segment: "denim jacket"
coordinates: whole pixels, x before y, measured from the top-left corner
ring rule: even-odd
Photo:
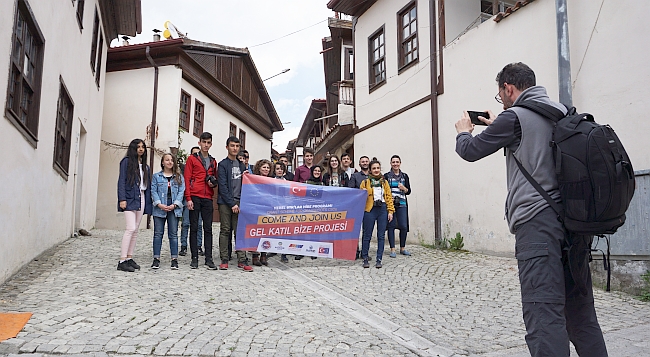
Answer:
[[[163,174],[163,170],[154,174],[152,178],[151,189],[151,194],[153,202],[153,216],[160,217],[166,217],[168,213],[157,206],[161,203],[166,204],[167,200],[168,184],[167,178]],[[185,189],[185,184],[183,179],[179,185],[173,176],[171,180],[172,203],[177,206],[174,210],[175,217],[182,217],[183,205],[183,197]]]

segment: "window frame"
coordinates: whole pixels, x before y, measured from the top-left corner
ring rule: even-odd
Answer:
[[[193,121],[193,135],[197,137],[201,137],[200,136],[203,132],[205,112],[205,106],[202,102],[197,99],[195,99],[194,105],[194,109],[193,114],[194,112]],[[200,119],[197,118],[197,111],[199,107],[203,109],[200,113]]]
[[[368,77],[369,85],[369,92],[373,91],[381,86],[386,83],[387,79],[386,62],[386,46],[385,25],[382,25],[381,27],[371,34],[368,38],[368,51],[369,79]],[[383,36],[383,43],[378,46],[377,51],[383,46],[383,55],[377,61],[373,61],[373,54],[375,50],[373,46],[374,39],[380,37],[378,36]],[[374,67],[383,61],[383,79],[377,82],[373,82],[375,78],[374,71]]]
[[[11,50],[9,62],[9,75],[7,83],[7,91],[5,101],[5,116],[18,130],[33,147],[37,148],[40,111],[40,104],[42,84],[42,75],[45,41],[44,37],[36,20],[33,12],[27,0],[17,0],[13,20],[11,39]],[[25,58],[30,59],[32,78],[25,77]],[[26,55],[25,45],[27,33],[31,36],[29,40],[32,52],[30,57]],[[25,88],[32,92],[26,107],[23,107]],[[21,20],[22,32],[18,39],[17,28],[19,16]],[[25,123],[21,119],[21,113],[25,114]],[[17,43],[21,44],[17,51]]]
[[[191,112],[192,96],[188,93],[185,91],[181,89],[180,101],[179,106],[179,128],[180,128],[189,133],[190,125],[190,118],[189,113]],[[183,95],[187,96],[187,111],[183,111]],[[181,116],[184,112],[186,116],[185,122],[186,120],[186,127],[182,126]]]
[[[240,128],[239,131],[239,135],[238,137],[240,142],[240,146],[241,150],[244,150],[246,147],[246,131],[245,131]]]
[[[99,42],[97,48],[97,62],[95,74],[95,81],[98,91],[100,87],[101,75],[102,66],[103,52],[104,40],[103,33],[100,28],[99,35]]]
[[[231,122],[230,121],[229,128],[229,137],[237,137],[237,125]]]
[[[342,76],[343,80],[354,80],[354,48],[351,46],[343,46],[343,54],[344,72]]]
[[[100,21],[98,12],[95,6],[95,11],[93,23],[93,30],[91,46],[90,62],[90,66],[93,74],[96,72],[97,53],[98,36],[100,29]]]
[[[398,50],[398,74],[409,68],[419,62],[420,49],[419,48],[418,23],[418,17],[417,1],[413,0],[407,4],[397,12]],[[410,13],[415,8],[415,21],[411,17],[407,27],[411,27],[412,22],[415,22],[415,31],[410,33],[408,37],[404,38],[404,31],[405,27],[403,24],[403,19],[406,14],[410,17]],[[406,60],[407,53],[404,48],[407,43],[415,43],[410,53],[416,52],[416,57],[407,63]]]
[[[74,101],[73,101],[62,77],[60,75],[59,80],[60,82],[55,124],[54,132],[53,161],[53,168],[67,181],[69,175],[72,132],[72,128],[74,124]],[[61,125],[61,119],[66,121],[65,133],[63,133],[59,130]],[[63,113],[62,104],[64,100],[68,102],[67,113]],[[59,162],[59,151],[60,149],[63,156]],[[63,146],[61,149],[61,139],[63,139]]]
[[[83,29],[83,21],[85,6],[85,0],[77,0],[76,11],[76,17],[81,33]]]

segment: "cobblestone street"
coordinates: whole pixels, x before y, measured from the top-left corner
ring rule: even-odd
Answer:
[[[92,237],[72,238],[33,261],[0,288],[0,311],[32,312],[33,316],[18,337],[0,343],[0,354],[82,355],[99,357],[108,355],[297,356],[527,356],[515,260],[468,253],[446,252],[410,245],[411,257],[383,258],[383,269],[363,269],[360,262],[322,259],[281,262],[278,256],[269,259],[269,267],[256,267],[254,272],[246,273],[230,265],[229,271],[191,270],[189,256],[179,257],[180,270],[170,270],[168,245],[164,242],[160,270],[151,270],[151,231],[141,230],[134,259],[143,267],[140,272],[128,273],[115,270],[122,232],[94,230]],[[597,310],[611,356],[650,356],[650,306],[621,293],[597,290],[595,294]]]

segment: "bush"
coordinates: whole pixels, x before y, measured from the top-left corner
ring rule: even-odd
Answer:
[[[641,276],[644,281],[644,286],[641,291],[641,296],[640,294],[639,299],[643,301],[650,302],[650,270],[649,270],[645,272],[647,273],[642,274]]]
[[[450,239],[448,243],[449,245],[449,249],[452,250],[460,250],[464,247],[463,238],[460,232],[457,232],[454,238]]]

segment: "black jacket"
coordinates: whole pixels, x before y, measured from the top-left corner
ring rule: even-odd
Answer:
[[[236,203],[231,191],[231,185],[232,177],[231,173],[233,165],[231,160],[227,157],[218,163],[218,170],[217,168],[218,176],[217,175],[218,183],[218,195],[217,204],[225,204],[229,206],[229,207],[233,207]],[[245,164],[235,159],[234,161],[239,163],[240,171],[242,174],[246,171]]]
[[[348,173],[342,172],[339,176],[339,187],[348,187],[350,179],[349,178],[347,174]],[[323,174],[322,181],[324,185],[329,186],[330,182],[330,174],[327,172]]]

